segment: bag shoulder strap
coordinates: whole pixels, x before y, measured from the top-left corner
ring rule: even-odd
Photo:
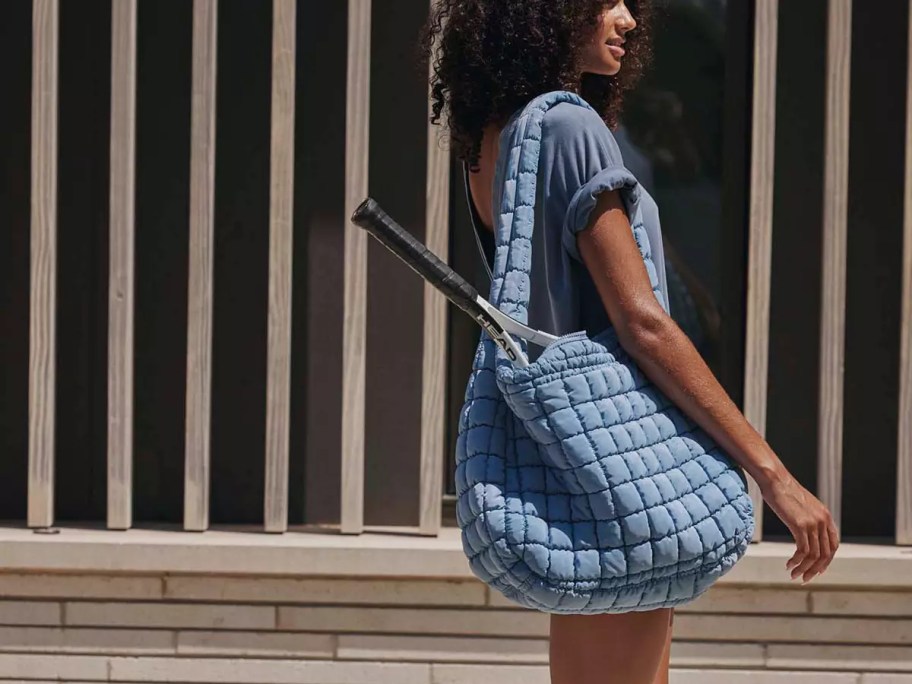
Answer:
[[[593,109],[579,94],[568,91],[558,90],[539,95],[528,103],[520,113],[517,121],[502,131],[495,175],[495,188],[500,189],[500,209],[495,218],[495,259],[489,300],[502,311],[523,323],[527,323],[530,288],[532,236],[534,225],[534,210],[543,120],[546,112],[558,103],[567,102]]]

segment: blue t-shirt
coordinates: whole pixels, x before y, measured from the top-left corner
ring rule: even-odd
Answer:
[[[664,256],[657,204],[624,164],[619,148],[609,128],[595,111],[569,102],[561,102],[547,111],[543,119],[532,244],[532,262],[528,326],[559,336],[583,329],[591,336],[609,327],[610,320],[588,270],[581,260],[576,243],[576,233],[587,225],[589,216],[601,191],[619,189],[635,232],[645,230],[651,251],[650,278],[661,294],[660,303],[669,312]],[[489,230],[482,228],[469,193],[466,168],[466,190],[477,240],[489,273],[493,265],[494,237]],[[500,136],[502,151],[519,119],[520,109],[509,119]],[[503,178],[503,166],[508,155],[501,155],[497,162],[496,178]],[[493,207],[500,206],[503,188],[494,187]],[[534,360],[542,349],[529,343],[529,359]]]

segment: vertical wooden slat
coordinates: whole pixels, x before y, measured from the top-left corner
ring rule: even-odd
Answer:
[[[295,0],[274,0],[273,9],[270,205],[269,298],[268,322],[265,505],[264,515],[265,529],[271,532],[287,531],[288,509],[289,430],[290,406],[292,261],[295,82]]]
[[[846,261],[848,190],[851,24],[852,0],[829,0],[826,82],[826,107],[824,181],[820,348],[818,475],[818,497],[829,508],[837,527],[841,519],[841,497],[843,425],[844,405],[843,399]]]
[[[127,529],[132,526],[133,398],[134,268],[134,218],[136,79],[136,32],[137,0],[112,0],[112,62],[110,174],[109,320],[108,339],[108,432],[107,455],[108,470],[107,501],[107,526],[113,529]]]
[[[58,64],[59,15],[58,0],[33,0],[32,126],[31,181],[30,327],[29,394],[29,479],[27,520],[29,527],[49,527],[54,520],[54,454],[56,261]]]
[[[754,77],[752,103],[752,140],[746,334],[744,412],[751,425],[761,434],[765,434],[766,427],[770,318],[771,267],[772,255],[775,138],[776,118],[776,81],[778,30],[778,0],[756,2],[754,48]],[[754,507],[755,530],[753,540],[758,542],[762,537],[763,501],[757,482],[748,475],[749,491]]]
[[[212,334],[216,94],[217,0],[194,0],[193,13],[190,210],[187,382],[186,415],[184,528],[188,530],[202,531],[208,527],[209,509]]]
[[[912,545],[912,9],[910,9],[908,36],[906,112],[903,263],[900,363],[897,475],[896,544]]]
[[[447,333],[446,300],[435,288],[424,283],[424,310],[420,472],[419,533],[433,535],[438,534],[441,524],[443,464],[445,433],[445,409]],[[445,263],[448,259],[449,228],[448,223],[449,195],[449,154],[438,142],[440,127],[428,123],[425,243]],[[431,103],[429,98],[428,115]]]
[[[368,192],[369,99],[370,95],[370,36],[371,0],[348,0],[348,38],[346,104],[346,165],[344,246],[344,299],[342,409],[341,532],[358,534],[363,531],[366,322],[367,282],[367,234],[350,221],[351,214]]]

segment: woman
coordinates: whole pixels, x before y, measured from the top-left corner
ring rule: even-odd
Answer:
[[[467,195],[477,231],[484,234],[490,250],[495,207],[504,188],[494,187],[499,135],[518,110],[536,95],[555,90],[576,91],[594,110],[562,103],[548,110],[543,121],[535,219],[529,325],[559,335],[584,328],[591,333],[613,324],[623,345],[653,382],[720,444],[757,481],[765,501],[790,529],[798,548],[785,566],[804,583],[827,569],[839,544],[839,535],[828,509],[797,481],[733,403],[683,331],[669,315],[657,207],[641,188],[643,214],[664,299],[656,297],[629,223],[623,196],[636,181],[624,166],[610,128],[616,126],[623,94],[640,77],[649,53],[649,6],[642,0],[440,0],[426,27],[423,44],[432,61],[433,123],[446,118],[454,149],[466,168]],[[673,608],[636,612],[587,615],[550,614],[550,669],[553,684],[656,684],[667,682]]]

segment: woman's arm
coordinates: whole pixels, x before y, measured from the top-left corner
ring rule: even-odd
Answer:
[[[585,228],[577,233],[577,246],[581,258],[591,275],[621,343],[645,373],[676,405],[696,422],[757,481],[763,497],[793,533],[799,549],[787,565],[796,564],[791,577],[804,573],[806,582],[827,568],[839,543],[838,532],[827,508],[795,480],[763,437],[754,429],[728,395],[687,336],[663,308],[653,292],[643,260],[633,236],[619,192],[615,190],[601,193]]]

